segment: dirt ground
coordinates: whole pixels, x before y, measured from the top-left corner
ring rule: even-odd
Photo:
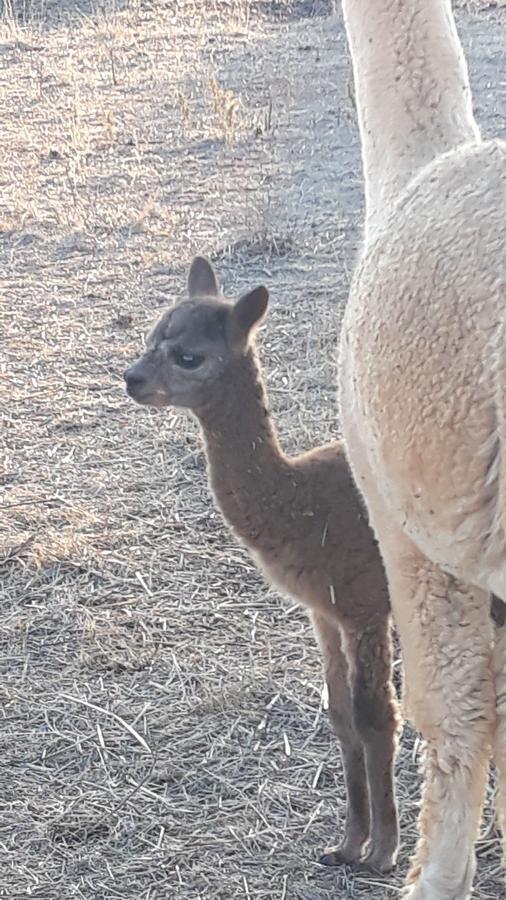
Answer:
[[[0,507],[0,897],[103,900],[232,900],[309,900],[398,897],[415,837],[420,743],[406,727],[397,765],[403,848],[397,871],[385,880],[347,870],[324,871],[315,863],[320,850],[340,837],[344,804],[341,764],[327,718],[318,656],[307,618],[266,587],[211,505],[198,429],[186,415],[153,413],[127,402],[121,380],[156,312],[183,292],[188,262],[196,251],[210,254],[230,295],[263,280],[272,290],[272,311],[260,339],[273,407],[286,448],[301,451],[336,434],[335,370],[337,337],[362,219],[362,185],[350,66],[338,3],[226,0],[90,3],[65,0],[4,0],[0,34],[0,412],[1,418]],[[485,134],[506,134],[506,14],[504,3],[463,2],[457,18],[469,60],[478,118]],[[478,851],[477,900],[504,897],[497,842],[488,804]]]

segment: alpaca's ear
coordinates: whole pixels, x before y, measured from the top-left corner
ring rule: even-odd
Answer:
[[[259,286],[239,299],[234,306],[232,310],[232,320],[234,333],[238,336],[246,339],[254,327],[258,326],[266,313],[268,304],[269,296],[267,289],[263,286]]]
[[[211,263],[204,257],[196,256],[191,265],[188,278],[188,292],[190,298],[210,296],[217,296],[219,292],[218,282]]]

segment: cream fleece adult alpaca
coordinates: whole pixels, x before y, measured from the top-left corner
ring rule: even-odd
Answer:
[[[500,141],[481,141],[473,116],[467,71],[448,0],[344,0],[346,25],[353,58],[366,187],[366,239],[353,282],[343,329],[340,378],[343,431],[352,468],[364,495],[384,555],[394,612],[404,652],[408,711],[427,741],[426,778],[420,821],[420,838],[407,895],[426,900],[463,900],[470,895],[475,864],[473,850],[484,792],[490,744],[500,771],[499,813],[504,828],[506,813],[506,636],[504,625],[492,632],[488,616],[490,590],[506,601],[506,464],[501,460],[506,444],[506,321],[506,145]]]

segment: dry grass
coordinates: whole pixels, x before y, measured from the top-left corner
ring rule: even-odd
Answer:
[[[322,872],[314,862],[317,850],[337,839],[344,806],[340,764],[323,706],[319,661],[307,620],[264,587],[242,550],[234,545],[210,504],[196,425],[185,416],[151,414],[126,402],[120,375],[139,350],[142,333],[159,308],[183,290],[186,266],[194,251],[210,252],[231,293],[264,279],[272,287],[274,308],[261,340],[273,404],[287,447],[300,450],[335,434],[334,369],[336,339],[360,223],[362,194],[348,61],[341,22],[320,16],[332,4],[322,2],[92,2],[4,0],[0,47],[2,189],[0,195],[2,457],[0,475],[1,648],[0,811],[0,897],[13,898],[134,900],[220,898],[308,900],[397,897],[415,834],[418,744],[405,732],[398,768],[404,851],[397,874],[384,882],[348,871]],[[474,80],[478,114],[485,132],[504,131],[504,49],[498,7],[487,5],[459,15]],[[481,840],[477,900],[501,896],[497,848],[492,831]]]

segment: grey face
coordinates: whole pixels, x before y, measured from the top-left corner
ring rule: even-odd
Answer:
[[[128,394],[139,404],[157,407],[170,405],[188,408],[196,412],[209,403],[231,361],[244,353],[256,328],[266,313],[268,302],[268,293],[265,287],[260,286],[244,295],[234,304],[229,303],[220,295],[217,278],[209,261],[202,257],[195,257],[191,265],[188,278],[188,294],[190,299],[175,306],[162,315],[147,340],[147,351],[124,374]]]
[[[171,405],[196,410],[207,402],[212,385],[222,375],[231,356],[231,351],[227,344],[227,322],[233,307],[224,300],[211,298],[206,300],[191,300],[180,303],[162,315],[147,339],[147,351],[125,373],[127,393],[139,404],[157,407]]]

